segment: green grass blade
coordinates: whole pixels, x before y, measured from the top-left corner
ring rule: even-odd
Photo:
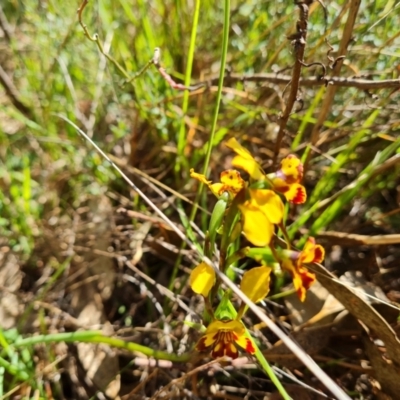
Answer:
[[[186,87],[189,87],[191,83],[191,78],[195,48],[198,25],[200,10],[201,0],[196,0],[192,26],[191,36],[188,54],[187,59],[187,63],[185,75],[185,79],[184,83]],[[185,166],[184,150],[186,143],[185,118],[182,118],[181,121],[178,139],[177,149],[178,155],[178,159],[175,165],[175,169],[179,171],[182,166]],[[189,92],[186,90],[183,97],[182,113],[185,117],[188,109],[189,99]]]
[[[254,345],[256,350],[255,357],[259,361],[261,365],[264,370],[276,387],[284,400],[290,400],[292,399],[286,391],[273,370],[258,347],[250,333],[246,327],[246,336],[251,340]],[[235,308],[231,302],[228,299],[225,303],[228,308],[229,313],[236,319],[237,313]]]
[[[212,151],[219,113],[220,105],[222,97],[223,82],[224,80],[229,38],[230,14],[230,0],[224,0],[224,16],[223,35],[223,39],[221,51],[220,66],[219,78],[216,103],[213,116],[212,126],[207,148],[203,171],[203,174],[207,176],[207,173]],[[195,217],[197,209],[197,205],[201,196],[203,190],[204,184],[201,183],[198,188],[196,195],[195,203],[192,209],[190,217],[190,221],[193,221]]]
[[[308,204],[313,204],[325,196],[333,189],[337,182],[339,170],[349,161],[356,147],[365,136],[370,133],[370,128],[381,111],[378,109],[373,111],[369,117],[365,121],[357,133],[352,137],[344,150],[339,154],[334,162],[326,173],[321,179],[310,197]]]
[[[308,124],[312,122],[312,116],[316,107],[317,107],[321,100],[326,89],[323,85],[317,93],[314,99],[307,110],[303,118],[297,133],[294,139],[292,144],[291,149],[294,150],[299,146],[302,140],[304,132]]]
[[[319,232],[322,228],[326,227],[330,222],[338,216],[347,204],[357,196],[365,185],[371,178],[377,168],[393,154],[400,145],[400,139],[398,139],[383,151],[377,154],[375,158],[371,162],[359,175],[357,179],[353,184],[348,186],[348,190],[344,191],[316,220],[313,224],[310,230],[310,234],[314,235]]]

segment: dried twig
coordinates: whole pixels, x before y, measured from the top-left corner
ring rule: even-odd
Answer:
[[[299,18],[296,25],[296,33],[288,39],[292,39],[293,49],[294,47],[295,62],[292,73],[291,84],[291,88],[285,109],[279,121],[279,130],[275,146],[273,163],[275,164],[277,159],[287,123],[297,98],[299,86],[300,76],[303,61],[306,42],[308,19],[309,6],[314,0],[303,0],[296,3],[299,9]]]
[[[357,77],[347,77],[325,76],[318,77],[313,75],[312,77],[302,78],[299,81],[299,85],[303,87],[308,87],[328,85],[338,87],[352,87],[361,90],[372,90],[390,88],[400,89],[400,79],[374,80]],[[245,75],[234,73],[232,73],[225,78],[225,86],[237,82],[264,82],[276,84],[290,84],[292,77],[288,75],[269,73],[257,73],[249,75]],[[208,87],[217,83],[219,78],[216,75],[207,80],[199,82],[191,87],[191,90],[196,90],[202,87]],[[307,64],[310,66],[314,64]],[[321,66],[323,64],[317,63]]]
[[[166,81],[173,89],[182,90],[191,90],[191,88],[179,83],[177,83],[173,80],[171,76],[167,74],[166,70],[160,65],[160,50],[161,49],[157,48],[154,51],[154,56],[152,60],[152,62],[157,69],[161,75]]]
[[[9,42],[11,42],[12,38],[12,30],[3,11],[1,4],[0,6],[0,28],[3,30],[5,39]]]
[[[6,93],[9,98],[14,106],[16,108],[24,115],[31,120],[33,117],[33,113],[31,109],[25,104],[23,102],[20,98],[19,92],[8,75],[0,65],[0,84],[3,86]]]
[[[83,12],[89,1],[90,0],[83,0],[83,1],[77,12],[78,14],[78,19],[86,37],[91,41],[96,43],[100,52],[114,65],[125,79],[124,84],[128,83],[132,83],[153,65],[155,66],[160,74],[173,89],[182,90],[190,90],[192,89],[181,84],[175,82],[172,78],[160,64],[160,49],[155,47],[153,58],[148,61],[137,73],[132,76],[130,76],[128,72],[107,52],[105,52],[104,48],[97,34],[91,35],[90,34],[87,27],[83,22],[82,17]]]
[[[328,231],[317,233],[317,237],[328,240],[332,244],[338,244],[342,246],[349,246],[362,245],[377,246],[395,244],[400,244],[400,234],[374,235],[367,235],[353,234],[344,232]]]
[[[343,64],[343,60],[347,53],[348,46],[351,41],[356,17],[357,16],[361,0],[351,0],[348,16],[338,51],[338,56],[332,66],[333,68],[333,78],[339,75]],[[334,98],[338,86],[330,85],[327,89],[319,112],[317,121],[314,125],[311,135],[311,144],[314,146],[318,139],[320,130],[326,120]]]

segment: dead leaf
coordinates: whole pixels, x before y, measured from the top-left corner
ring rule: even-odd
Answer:
[[[294,326],[301,327],[318,324],[324,325],[338,319],[343,319],[348,313],[344,306],[317,281],[310,289],[307,295],[305,303],[300,302],[295,294],[286,298],[286,305],[291,312],[290,316]],[[368,282],[360,271],[348,271],[339,278],[341,282],[356,289],[359,296],[368,303],[374,304],[374,308],[382,311],[386,317],[392,316],[392,318],[397,318],[397,312],[394,308],[387,306],[384,302],[389,303],[389,300],[384,293],[381,288],[370,282]],[[318,306],[321,302],[323,298],[325,300],[322,307],[318,312],[313,315],[313,310],[317,309]]]
[[[322,286],[319,282],[315,282],[307,292],[307,296],[304,302],[300,301],[296,293],[285,297],[285,304],[289,311],[289,317],[294,328],[298,328],[303,326],[312,324],[325,325],[333,321],[337,314],[345,309],[343,305]]]
[[[386,320],[365,300],[353,289],[339,280],[324,267],[320,264],[313,264],[312,270],[316,272],[318,281],[356,318],[363,322],[371,331],[375,335],[385,343],[388,356],[400,367],[400,342],[395,332]]]

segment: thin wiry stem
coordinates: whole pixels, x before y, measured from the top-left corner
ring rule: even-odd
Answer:
[[[355,21],[360,6],[361,0],[351,0],[348,16],[339,47],[338,54],[338,58],[342,56],[334,66],[332,76],[335,77],[339,75],[344,59],[347,53],[347,50],[352,38]],[[315,145],[318,139],[320,130],[326,120],[332,105],[333,100],[338,87],[334,85],[330,85],[327,89],[320,109],[318,113],[318,117],[317,121],[314,125],[311,135],[311,144]]]
[[[344,77],[327,75],[322,77],[318,76],[315,76],[300,78],[299,83],[300,87],[330,86],[339,88],[340,87],[350,87],[361,90],[373,90],[389,88],[397,89],[400,88],[400,79],[395,79],[377,80],[367,79],[360,77]],[[258,73],[247,75],[236,73],[230,73],[225,79],[225,86],[238,82],[266,82],[276,84],[282,84],[286,85],[290,84],[292,77],[288,75],[271,73]],[[204,81],[198,82],[191,87],[191,91],[206,87],[214,86],[218,81],[219,77],[214,76]]]
[[[190,87],[195,48],[198,25],[199,19],[201,0],[196,0],[194,13],[193,18],[191,37],[187,59],[187,63],[185,75],[185,86]],[[183,163],[184,148],[186,143],[185,126],[185,118],[182,118],[181,121],[177,145],[178,159],[176,164],[176,168],[180,168]],[[185,91],[183,96],[182,113],[184,117],[187,113],[189,101],[189,95],[188,91]]]
[[[142,75],[153,65],[154,65],[160,74],[165,80],[173,89],[184,90],[189,90],[192,89],[184,85],[175,82],[172,78],[160,64],[160,48],[154,48],[154,54],[153,58],[148,61],[136,74],[130,75],[109,53],[104,50],[104,47],[99,38],[98,34],[91,35],[86,25],[82,20],[82,16],[83,12],[89,1],[90,0],[83,0],[83,1],[77,12],[78,14],[78,19],[86,37],[91,41],[96,43],[100,52],[115,66],[120,73],[125,79],[124,84],[129,83],[133,84],[136,79]]]
[[[21,100],[20,95],[17,89],[8,75],[4,70],[0,64],[0,84],[4,89],[8,97],[16,109],[17,109],[25,116],[30,119],[34,118],[33,117],[33,113],[32,109],[28,106]]]
[[[213,147],[214,138],[216,130],[222,94],[225,72],[226,63],[228,48],[229,31],[230,17],[230,0],[225,0],[224,5],[224,15],[223,38],[222,44],[219,79],[217,95],[212,124],[210,136],[208,142],[207,150],[204,164],[203,173],[205,175],[207,175],[211,154]],[[200,198],[204,185],[200,183],[198,191],[196,195],[196,199],[195,203],[197,203]],[[198,207],[194,206],[191,211],[190,220],[193,221]]]

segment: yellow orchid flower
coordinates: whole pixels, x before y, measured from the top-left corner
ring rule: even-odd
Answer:
[[[211,266],[204,262],[202,262],[193,269],[190,275],[189,283],[192,289],[195,293],[200,294],[204,297],[207,297],[212,287],[214,286],[216,279],[215,271]]]
[[[324,248],[320,245],[316,244],[314,238],[310,237],[305,244],[304,248],[301,252],[290,250],[282,250],[280,253],[282,259],[281,264],[282,268],[287,270],[292,276],[294,286],[301,301],[304,301],[306,296],[306,292],[315,281],[316,278],[314,273],[311,272],[303,265],[309,263],[319,263],[323,261],[325,253]]]
[[[208,326],[204,336],[200,339],[196,345],[196,350],[202,352],[211,349],[211,357],[216,358],[226,356],[236,359],[238,356],[238,347],[250,354],[255,354],[255,348],[250,338],[246,336],[246,331],[244,326],[239,320],[215,320]]]
[[[215,358],[224,356],[228,356],[234,359],[238,357],[238,348],[242,349],[250,354],[255,354],[255,347],[251,339],[246,334],[245,328],[240,319],[246,309],[246,305],[244,302],[239,310],[235,320],[215,320],[208,326],[204,336],[197,342],[196,349],[199,351],[205,351],[212,348],[211,356]],[[261,266],[250,269],[244,273],[241,281],[240,288],[253,302],[257,303],[266,297],[269,291],[270,278],[271,268],[265,266]]]
[[[300,184],[303,177],[303,164],[295,155],[291,154],[282,160],[280,169],[273,173],[267,175],[267,177],[272,183],[275,190],[283,194],[287,199],[289,201],[295,204],[303,204],[307,198],[304,186]]]
[[[271,184],[272,189],[283,194],[289,202],[296,204],[303,204],[306,200],[306,192],[304,186],[300,184],[303,176],[303,166],[300,160],[294,155],[289,155],[281,161],[281,167],[278,171],[271,174],[265,175],[261,167],[248,150],[240,145],[235,138],[231,138],[226,142],[226,146],[233,150],[237,155],[233,158],[232,163],[234,167],[242,169],[248,173],[252,179],[256,181],[265,180]]]
[[[284,206],[281,199],[273,190],[263,189],[249,189],[248,192],[250,198],[243,203],[238,205],[238,207],[242,214],[243,226],[243,232],[249,241],[256,246],[267,246],[270,242],[274,232],[274,224],[278,224],[282,221],[284,210]]]
[[[221,183],[212,183],[212,181],[207,180],[203,174],[196,173],[193,168],[190,171],[190,176],[195,179],[203,183],[208,186],[214,195],[219,198],[224,192],[228,192],[232,198],[243,189],[246,185],[245,181],[241,177],[239,172],[235,170],[229,170],[223,171],[220,175]]]

